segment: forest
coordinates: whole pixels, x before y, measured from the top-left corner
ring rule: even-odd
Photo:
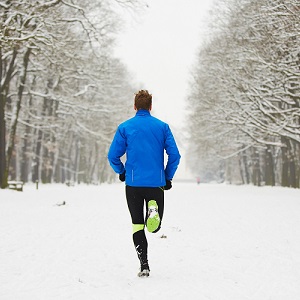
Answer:
[[[24,182],[61,183],[70,182],[99,183],[112,181],[115,177],[107,162],[106,154],[117,125],[129,116],[134,87],[127,69],[120,60],[113,56],[115,35],[122,26],[122,19],[118,13],[123,10],[133,12],[141,8],[143,4],[141,0],[88,0],[83,3],[79,0],[0,0],[0,187],[6,189],[9,180],[20,180]],[[196,60],[191,68],[188,94],[186,98],[188,114],[184,131],[189,135],[186,159],[191,170],[205,182],[213,181],[239,184],[270,185],[300,188],[300,1],[293,0],[217,0],[213,6],[206,29],[206,37],[198,50]]]
[[[205,181],[213,181],[241,184],[267,185],[299,188],[300,184],[300,2],[296,0],[219,0],[212,11],[212,19],[208,27],[209,33],[197,53],[197,59],[191,72],[187,102],[189,113],[188,125],[186,130],[190,133],[188,154],[190,167]]]
[[[133,98],[133,89],[125,66],[113,56],[115,33],[122,27],[122,21],[117,12],[122,10],[133,11],[139,8],[141,0],[101,0],[85,1],[75,0],[5,0],[0,2],[0,177],[1,188],[6,188],[9,180],[21,180],[26,183],[39,181],[45,183],[75,181],[73,182],[97,183],[111,180],[113,174],[108,166],[106,154],[117,124],[128,115],[128,108]]]

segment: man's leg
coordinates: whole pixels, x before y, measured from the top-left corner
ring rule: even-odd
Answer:
[[[127,202],[132,221],[133,229],[133,240],[138,257],[140,261],[141,267],[141,272],[143,268],[147,268],[149,271],[148,259],[147,255],[148,245],[146,237],[144,230],[144,197],[142,193],[143,188],[126,186],[126,194]]]

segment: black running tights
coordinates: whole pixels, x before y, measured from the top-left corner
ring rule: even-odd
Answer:
[[[144,225],[146,221],[147,215],[147,205],[150,200],[155,200],[158,206],[158,213],[162,222],[164,207],[164,191],[162,187],[136,187],[126,186],[126,194],[127,202],[132,221],[133,227],[133,240],[138,256],[142,265],[148,263],[147,251],[148,245],[144,229]],[[160,229],[160,225],[159,228],[154,232],[156,232]],[[143,208],[146,207],[146,209]]]

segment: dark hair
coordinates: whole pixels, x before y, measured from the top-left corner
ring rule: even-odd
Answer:
[[[150,110],[152,103],[152,95],[146,90],[140,90],[139,92],[135,94],[135,101],[134,103],[137,110],[143,109],[148,110]]]

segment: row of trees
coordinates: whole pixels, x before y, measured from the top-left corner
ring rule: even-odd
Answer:
[[[116,15],[113,5],[118,5],[126,9],[133,9],[139,5],[138,0],[88,0],[84,1],[76,0],[6,0],[0,2],[0,186],[5,189],[8,179],[19,179],[25,182],[39,180],[43,182],[64,182],[68,180],[91,182],[108,181],[112,175],[107,164],[106,153],[116,126],[128,113],[129,101],[133,96],[126,69],[112,54],[115,31],[118,29],[120,17]]]
[[[202,178],[259,185],[279,185],[299,188],[300,184],[300,36],[300,2],[296,0],[230,0],[219,1],[213,13],[214,19],[210,27],[210,37],[199,51],[197,62],[191,75],[190,92],[188,99],[190,110],[189,127],[190,135],[190,164],[196,173],[200,171]]]

